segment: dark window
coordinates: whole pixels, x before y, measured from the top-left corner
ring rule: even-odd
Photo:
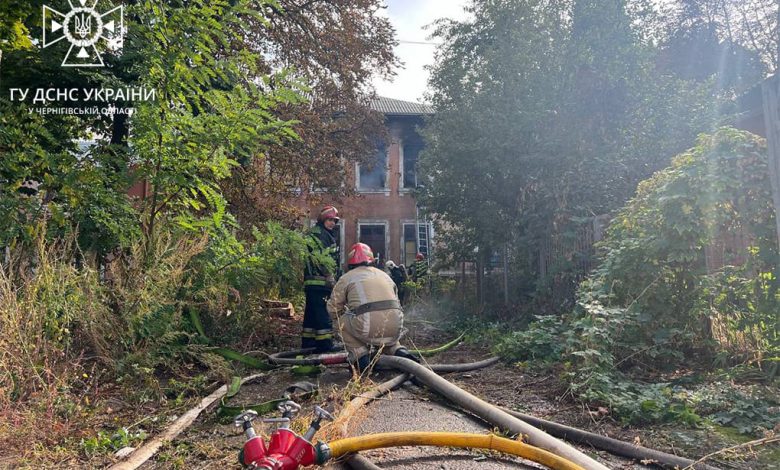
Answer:
[[[384,144],[380,144],[377,149],[371,162],[359,165],[359,189],[382,189],[386,188],[387,156],[387,151]]]
[[[383,259],[387,259],[385,231],[385,225],[375,224],[377,225],[361,224],[360,227],[359,241],[368,245],[372,250],[375,257]]]
[[[415,188],[417,185],[417,165],[419,153],[422,149],[422,144],[418,138],[410,142],[405,142],[403,146],[403,188]]]

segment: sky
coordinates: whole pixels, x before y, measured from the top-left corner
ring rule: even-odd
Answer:
[[[387,7],[385,11],[396,31],[396,38],[400,43],[395,48],[396,55],[404,64],[396,70],[397,75],[390,81],[382,80],[376,76],[373,83],[379,96],[417,102],[422,102],[424,93],[427,87],[428,73],[423,67],[433,63],[436,46],[432,44],[418,44],[433,42],[428,39],[431,29],[425,30],[425,26],[443,17],[459,20],[468,18],[462,7],[469,2],[466,0],[386,0]]]

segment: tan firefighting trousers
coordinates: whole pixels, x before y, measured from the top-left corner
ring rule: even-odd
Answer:
[[[403,324],[403,313],[401,309],[376,310],[360,314],[354,314],[361,305],[381,301],[398,300],[395,284],[387,274],[373,267],[361,266],[351,270],[341,277],[335,286],[327,303],[328,310],[333,316],[338,315],[337,320],[342,339],[352,362],[364,355],[372,348],[384,354],[393,354],[400,346],[399,342]]]

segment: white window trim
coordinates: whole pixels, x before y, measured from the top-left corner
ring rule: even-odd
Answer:
[[[390,195],[390,146],[387,146],[385,154],[385,188],[361,188],[360,181],[360,163],[355,163],[355,188],[358,193],[365,194],[381,194]]]
[[[390,248],[390,239],[389,224],[388,220],[384,219],[358,219],[357,224],[357,234],[356,241],[359,242],[361,237],[361,225],[383,225],[385,230],[385,248],[388,252]],[[388,261],[387,253],[382,253],[383,260]]]

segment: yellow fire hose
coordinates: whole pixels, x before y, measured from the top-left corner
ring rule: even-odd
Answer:
[[[332,458],[338,458],[347,454],[370,449],[404,446],[424,446],[489,449],[524,458],[544,465],[554,470],[585,470],[583,467],[545,450],[531,446],[522,442],[493,435],[443,432],[396,432],[392,433],[382,433],[336,440],[327,444],[320,444],[318,451],[320,465]]]

